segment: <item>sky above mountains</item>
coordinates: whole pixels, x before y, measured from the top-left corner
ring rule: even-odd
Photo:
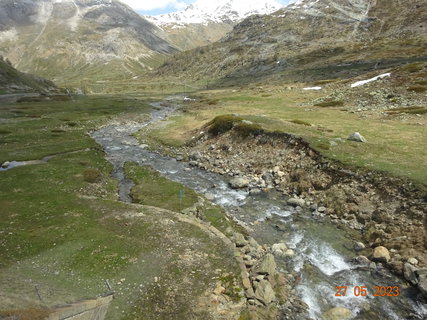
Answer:
[[[140,13],[146,15],[155,15],[173,12],[182,10],[186,8],[190,4],[196,2],[196,0],[120,0],[125,3]],[[295,2],[292,0],[275,0],[284,5],[290,2]],[[246,0],[242,0],[243,4]]]

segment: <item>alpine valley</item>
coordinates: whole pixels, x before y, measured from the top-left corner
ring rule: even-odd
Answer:
[[[149,17],[134,11],[135,0],[0,0],[0,320],[51,320],[58,319],[103,320],[178,319],[213,320],[427,320],[427,0],[175,0],[141,1],[145,8],[170,4],[185,9]]]

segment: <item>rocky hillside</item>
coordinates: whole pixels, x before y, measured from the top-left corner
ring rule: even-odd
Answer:
[[[234,27],[233,31],[217,43],[201,48],[179,54],[160,68],[159,75],[164,76],[175,74],[195,80],[203,78],[207,74],[215,79],[225,79],[229,83],[244,83],[269,79],[280,79],[310,81],[314,80],[349,77],[379,68],[385,68],[409,62],[426,59],[425,45],[427,37],[427,24],[425,20],[427,13],[427,4],[423,1],[399,1],[390,6],[388,1],[358,0],[302,0],[270,15],[249,17]]]
[[[23,73],[19,71],[12,67],[9,61],[0,56],[0,94],[14,93],[21,92],[46,92],[51,91],[57,89],[54,83],[50,81],[29,74]]]
[[[162,15],[147,17],[147,19],[162,28],[168,35],[171,42],[176,46],[184,50],[192,49],[201,46],[209,44],[219,40],[239,22],[248,17],[255,14],[269,14],[282,8],[282,5],[274,0],[221,0],[213,2],[209,0],[199,0],[190,5],[184,10],[177,12]]]
[[[119,1],[111,0],[26,0],[19,1],[5,0],[0,2],[0,53],[9,59],[13,65],[23,71],[38,74],[63,83],[86,81],[101,81],[110,80],[115,78],[128,79],[133,77],[140,72],[158,65],[165,55],[175,52],[177,50],[162,38],[162,31]]]

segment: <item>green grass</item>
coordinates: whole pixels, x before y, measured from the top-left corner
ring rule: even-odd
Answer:
[[[299,90],[287,91],[285,95],[276,87],[267,88],[273,95],[261,99],[256,90],[244,89],[234,92],[230,90],[221,90],[199,93],[205,99],[217,99],[221,101],[214,107],[195,102],[187,106],[186,112],[179,116],[174,117],[170,123],[166,123],[161,129],[157,128],[149,132],[150,139],[161,143],[168,144],[172,141],[174,145],[184,145],[194,134],[205,130],[207,125],[216,119],[222,119],[227,115],[219,128],[228,128],[234,120],[230,118],[230,114],[237,114],[239,118],[248,120],[270,131],[286,132],[302,137],[326,156],[343,162],[348,165],[365,167],[373,170],[384,171],[397,176],[406,177],[421,183],[427,183],[427,151],[423,146],[427,140],[427,133],[424,125],[417,125],[418,122],[426,123],[424,118],[417,119],[403,122],[398,119],[389,119],[385,122],[381,115],[360,118],[357,114],[350,113],[334,108],[308,108],[303,106],[310,105],[311,101],[321,98],[326,93],[318,92],[306,92],[302,95]],[[359,132],[368,139],[368,144],[355,144],[345,140],[354,131]],[[424,114],[424,107],[413,109],[406,109],[398,112]],[[344,141],[331,148],[328,140],[341,137]],[[294,125],[287,119],[297,119],[313,126]]]
[[[146,205],[158,207],[178,212],[185,208],[193,206],[198,200],[197,195],[194,191],[180,184],[167,179],[160,174],[146,166],[139,166],[134,163],[125,163],[125,171],[126,177],[132,180],[136,185],[132,188],[131,195],[134,202]],[[180,201],[180,191],[182,191],[183,195],[182,203]]]
[[[116,97],[88,97],[66,102],[50,101],[0,105],[0,117],[4,120],[0,126],[0,161],[40,159],[47,155],[57,154],[46,163],[19,167],[0,173],[0,205],[2,216],[0,223],[0,311],[38,307],[41,303],[36,296],[34,285],[38,286],[44,305],[51,306],[92,298],[108,291],[104,280],[108,279],[115,292],[115,298],[109,309],[108,319],[156,319],[166,300],[168,307],[162,314],[172,312],[178,317],[187,319],[193,308],[193,302],[202,294],[214,286],[215,270],[240,274],[232,252],[225,248],[221,241],[195,226],[179,221],[175,215],[152,208],[137,208],[117,201],[117,182],[110,177],[112,167],[99,147],[86,133],[114,116],[137,118],[150,110],[144,100]],[[182,208],[192,205],[199,199],[194,192],[162,177],[153,171],[138,167],[134,170],[144,179],[138,182],[149,181],[149,191],[142,203],[174,210],[179,210],[179,191],[184,190]],[[203,218],[219,228],[226,229],[231,224],[218,206],[206,205]],[[188,248],[192,248],[196,262],[186,258]],[[171,298],[169,288],[176,286],[177,298]],[[154,280],[156,276],[166,282],[160,287]],[[76,126],[63,126],[72,121]],[[51,132],[59,128],[65,132]]]

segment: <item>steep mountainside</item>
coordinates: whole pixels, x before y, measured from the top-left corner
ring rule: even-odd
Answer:
[[[427,2],[419,0],[394,2],[391,6],[389,1],[381,0],[301,0],[271,15],[250,17],[240,23],[225,37],[217,43],[201,48],[179,54],[165,64],[159,71],[160,76],[174,74],[191,79],[202,78],[204,74],[214,78],[227,78],[236,82],[249,82],[258,81],[263,77],[310,81],[316,79],[323,79],[353,76],[365,71],[399,64],[426,56],[425,45],[427,38]]]
[[[0,53],[9,58],[13,65],[21,70],[37,74],[64,82],[68,82],[73,79],[87,78],[91,81],[96,80],[108,80],[115,77],[130,78],[136,73],[149,69],[158,64],[162,57],[177,50],[162,38],[160,29],[136,13],[130,8],[116,0],[1,0],[0,5]]]
[[[188,6],[185,10],[177,12],[156,16],[146,18],[162,28],[169,36],[170,41],[179,48],[186,50],[211,43],[216,41],[223,37],[227,32],[231,31],[233,26],[237,23],[250,16],[256,14],[269,14],[282,8],[282,5],[274,0],[220,0],[216,1],[206,0],[199,0]]]
[[[0,56],[0,94],[23,92],[46,92],[58,89],[53,82],[43,79],[39,77],[24,73],[20,72],[11,66],[9,61]]]

